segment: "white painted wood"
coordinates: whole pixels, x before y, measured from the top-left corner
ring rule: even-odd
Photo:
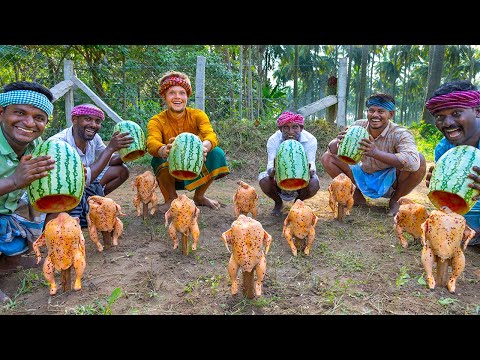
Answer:
[[[319,111],[329,106],[333,105],[337,103],[337,96],[333,95],[329,95],[317,101],[302,107],[302,108],[298,109],[298,113],[299,113],[305,117],[306,117]]]
[[[339,61],[339,73],[337,85],[338,86],[337,91],[338,97],[337,118],[336,122],[338,127],[339,126],[345,129],[346,125],[346,110],[347,106],[346,101],[347,75],[347,58],[340,58]]]
[[[87,94],[93,101],[97,106],[104,110],[106,114],[116,122],[119,122],[124,120],[115,112],[101,99],[84,83],[79,79],[77,77],[73,77],[73,81],[75,85]]]
[[[53,101],[54,102],[60,98],[75,85],[74,84],[71,80],[63,80],[63,81],[57,84],[53,87],[50,90],[54,96]]]
[[[71,112],[74,106],[74,85],[66,92],[65,97],[65,106],[66,126],[69,127],[72,125],[71,116]],[[64,76],[65,80],[71,81],[75,76],[74,65],[72,60],[64,60]]]
[[[195,89],[195,108],[205,111],[205,72],[206,58],[203,56],[197,56],[196,76]]]

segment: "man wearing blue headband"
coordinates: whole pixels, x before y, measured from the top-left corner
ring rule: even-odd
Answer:
[[[37,144],[41,143],[41,136],[53,111],[53,96],[50,90],[37,83],[21,81],[5,85],[0,96],[0,258],[0,273],[15,270],[19,267],[27,268],[37,266],[35,257],[21,256],[30,249],[32,244],[42,232],[44,216],[29,210],[27,215],[18,213],[22,203],[28,203],[25,189],[32,181],[46,176],[48,171],[54,168],[55,160],[47,156],[32,158],[31,153]],[[0,304],[10,301],[8,296],[0,290]]]
[[[426,171],[426,162],[424,156],[419,153],[413,136],[409,130],[393,122],[395,111],[395,101],[392,96],[382,93],[375,93],[366,100],[367,118],[355,121],[352,125],[358,125],[366,128],[370,136],[360,141],[359,149],[363,151],[363,156],[357,164],[349,165],[338,158],[337,153],[339,144],[345,136],[347,128],[341,132],[329,143],[326,151],[321,158],[322,164],[328,174],[333,178],[342,173],[346,174],[355,184],[354,203],[358,205],[366,203],[365,196],[375,199],[381,197],[390,198],[388,215],[393,216],[397,213],[399,208],[398,199],[410,193],[424,178]]]

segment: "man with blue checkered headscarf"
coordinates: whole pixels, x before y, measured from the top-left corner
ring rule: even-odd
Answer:
[[[44,215],[33,212],[31,208],[27,213],[20,215],[18,210],[24,205],[28,203],[25,188],[35,180],[46,176],[48,171],[54,168],[55,160],[47,156],[32,157],[31,153],[37,144],[41,143],[41,138],[53,110],[53,95],[50,90],[39,84],[34,82],[21,81],[8,84],[3,87],[3,91],[0,95],[0,257],[0,272],[6,272],[14,270],[19,266],[24,268],[36,266],[36,258],[32,257],[22,256],[31,249],[31,245],[42,232]],[[0,290],[0,304],[11,300]]]
[[[426,172],[426,162],[424,156],[418,151],[413,134],[405,127],[395,123],[393,119],[395,114],[395,100],[390,94],[376,93],[366,99],[367,119],[356,120],[352,125],[358,125],[366,128],[369,134],[369,138],[361,139],[359,149],[364,153],[358,164],[350,165],[340,160],[337,154],[339,144],[345,136],[347,128],[328,144],[326,152],[322,156],[321,160],[326,172],[333,178],[342,173],[346,174],[356,185],[354,196],[354,204],[366,204],[365,196],[373,199],[382,197],[389,198],[389,205],[388,216],[395,216],[399,208],[398,199],[410,193],[422,180]]]

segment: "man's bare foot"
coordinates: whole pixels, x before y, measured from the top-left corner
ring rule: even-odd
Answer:
[[[281,211],[283,206],[283,202],[279,203],[275,203],[275,205],[271,212],[271,215],[274,216],[279,216],[281,215]]]
[[[354,205],[365,205],[367,203],[365,198],[361,192],[355,191],[354,194]]]
[[[210,208],[215,210],[220,208],[220,205],[218,201],[205,197],[207,196],[200,197],[202,198],[197,198],[194,196],[193,200],[197,206],[206,206]]]
[[[389,216],[394,216],[398,213],[399,209],[399,205],[397,201],[397,200],[390,199],[389,204],[389,210],[387,214]]]
[[[168,201],[158,207],[158,210],[163,213],[166,213],[169,209],[171,205],[171,203],[173,200],[169,201]]]

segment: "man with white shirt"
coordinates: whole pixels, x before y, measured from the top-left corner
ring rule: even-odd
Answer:
[[[76,149],[86,169],[86,180],[85,189],[81,200],[78,206],[68,212],[71,216],[80,218],[80,223],[81,227],[87,227],[86,216],[89,209],[87,201],[88,197],[94,195],[104,196],[110,193],[117,188],[127,180],[129,176],[129,170],[116,152],[122,148],[126,148],[134,141],[128,132],[123,133],[115,132],[106,146],[98,133],[105,118],[104,112],[99,108],[91,104],[83,104],[74,107],[71,112],[72,120],[72,126],[50,137],[49,139],[58,139],[66,142]],[[59,214],[48,214],[45,223],[58,215]]]
[[[318,191],[320,187],[318,177],[316,173],[316,167],[315,163],[317,147],[317,139],[310,133],[304,129],[304,116],[288,111],[281,113],[277,120],[278,130],[267,140],[267,152],[268,156],[267,165],[267,170],[259,174],[258,178],[260,186],[263,192],[275,202],[271,215],[276,216],[280,216],[283,205],[283,201],[290,201],[298,199],[303,200],[313,197]],[[289,139],[292,139],[300,142],[306,153],[310,171],[310,180],[308,186],[296,191],[287,191],[279,188],[275,179],[275,172],[274,161],[278,148],[282,142]]]

